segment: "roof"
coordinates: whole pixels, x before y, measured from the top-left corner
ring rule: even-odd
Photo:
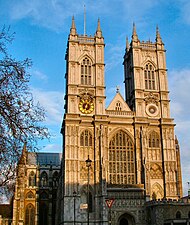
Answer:
[[[60,166],[61,164],[62,154],[60,153],[28,153],[28,157],[27,162],[29,165],[37,165],[39,164],[40,166],[45,165]]]

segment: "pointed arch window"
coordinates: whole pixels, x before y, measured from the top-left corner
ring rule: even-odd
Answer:
[[[176,216],[177,219],[180,219],[181,217],[181,212],[179,211],[177,211]]]
[[[156,90],[156,83],[155,70],[152,64],[148,63],[147,63],[144,69],[144,73],[145,85],[145,89],[154,90]]]
[[[91,85],[92,83],[92,77],[91,72],[92,74],[92,68],[90,60],[86,57],[85,57],[82,62],[81,67],[81,84],[84,85]]]
[[[117,132],[112,138],[109,143],[109,183],[112,184],[135,184],[135,158],[134,147],[131,139],[125,132],[121,131]]]
[[[35,198],[34,194],[30,191],[30,192],[27,193],[26,198],[29,199]]]
[[[152,131],[149,136],[149,148],[159,148],[160,144],[160,141],[158,133],[154,131]]]
[[[34,225],[35,223],[35,209],[33,205],[32,204],[28,204],[26,208],[25,215],[25,225]]]
[[[53,174],[53,187],[58,187],[58,185],[59,175],[57,171],[56,170]]]
[[[34,187],[36,184],[36,177],[34,171],[31,171],[29,175],[29,186],[30,186]]]
[[[92,146],[92,135],[90,131],[88,130],[86,130],[82,132],[80,136],[80,146],[87,147],[88,146]]]
[[[41,186],[42,187],[47,187],[48,185],[48,176],[46,172],[44,171],[43,171],[40,178]]]

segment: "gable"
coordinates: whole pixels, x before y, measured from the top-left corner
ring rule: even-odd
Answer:
[[[131,110],[127,104],[124,100],[120,93],[118,91],[115,96],[107,108],[107,110],[111,110],[114,111],[112,110],[119,111],[131,111]]]

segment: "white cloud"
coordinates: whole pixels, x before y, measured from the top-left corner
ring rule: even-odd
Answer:
[[[27,18],[31,19],[32,23],[41,26],[51,29],[56,30],[63,30],[68,18],[69,18],[73,15],[83,14],[84,10],[84,2],[86,5],[87,14],[99,16],[106,16],[111,18],[115,17],[120,18],[125,21],[131,19],[130,20],[141,21],[143,24],[144,17],[146,13],[151,12],[151,8],[155,7],[159,2],[165,3],[161,0],[154,0],[156,1],[148,0],[143,1],[139,0],[133,1],[135,0],[111,0],[113,1],[105,0],[95,0],[97,1],[90,0],[81,2],[77,0],[69,0],[71,1],[63,0],[45,0],[41,1],[37,0],[14,0],[14,4],[12,0],[7,0],[6,5],[1,5],[12,20],[19,20]]]
[[[190,87],[190,69],[184,69],[182,70],[174,70],[169,73],[169,82],[171,102],[171,111],[172,117],[174,117],[176,125],[175,130],[178,137],[179,142],[181,151],[181,163],[182,167],[183,181],[184,195],[187,195],[187,184],[190,180],[190,173],[189,175],[190,167],[189,161],[190,159],[190,149],[189,145],[190,141],[190,116],[189,118],[190,112],[190,99],[189,95]]]
[[[43,108],[46,110],[47,117],[45,123],[48,125],[55,125],[60,126],[62,120],[63,112],[64,114],[63,103],[63,93],[56,91],[45,91],[38,89],[33,88],[32,91],[34,99],[37,103],[37,100]]]
[[[39,80],[47,81],[48,79],[47,75],[38,70],[33,70],[32,75],[35,77]]]

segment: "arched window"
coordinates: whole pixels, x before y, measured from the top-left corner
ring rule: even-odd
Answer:
[[[32,170],[29,175],[29,186],[33,186],[32,187],[36,185],[36,177],[34,172]]]
[[[44,171],[43,171],[40,178],[41,186],[43,187],[47,187],[48,185],[48,176],[46,172]]]
[[[160,141],[158,133],[154,131],[152,131],[149,135],[149,148],[159,148],[160,144]]]
[[[89,209],[89,212],[93,212],[93,196],[91,191],[89,191],[89,197],[88,194],[87,187],[84,187],[83,191],[82,189],[81,198],[81,203],[84,204],[88,204],[88,196],[89,198],[89,207],[88,205]]]
[[[59,175],[57,171],[56,170],[53,174],[53,187],[57,187],[58,185],[58,183]]]
[[[116,102],[115,107],[116,112],[117,111],[121,111],[122,107],[121,108],[121,104],[118,100],[118,102]]]
[[[92,135],[90,131],[86,130],[82,132],[80,136],[80,146],[87,146],[85,147],[89,146],[92,146]]]
[[[145,89],[154,90],[156,89],[156,84],[155,71],[154,67],[149,63],[147,63],[144,69],[144,73],[145,85]]]
[[[26,194],[26,198],[31,199],[31,198],[35,198],[33,193],[31,191]]]
[[[135,182],[135,158],[134,147],[131,139],[125,132],[121,131],[117,132],[112,138],[109,143],[109,180],[110,184],[134,184]]]
[[[81,67],[81,84],[86,85],[91,85],[92,81],[91,80],[91,67],[92,69],[90,61],[87,57],[85,57],[82,62]]]
[[[25,215],[25,225],[34,225],[35,223],[35,209],[33,205],[32,204],[28,204],[26,208]]]
[[[179,211],[177,211],[176,216],[177,219],[180,219],[181,217],[181,212]]]

